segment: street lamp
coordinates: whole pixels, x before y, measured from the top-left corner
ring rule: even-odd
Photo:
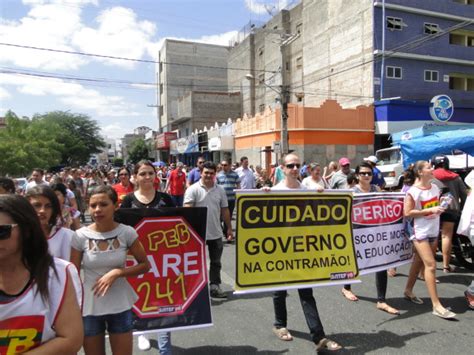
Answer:
[[[289,91],[287,87],[283,85],[280,85],[280,91],[262,81],[263,85],[267,87],[278,94],[278,98],[277,99],[280,103],[281,108],[280,123],[281,129],[280,136],[280,140],[281,154],[284,155],[288,154],[289,150],[288,141],[288,101]],[[255,77],[250,73],[245,75],[245,78],[250,81],[254,81]]]

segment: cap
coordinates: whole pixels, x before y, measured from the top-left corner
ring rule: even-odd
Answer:
[[[348,158],[344,157],[340,159],[339,160],[339,165],[342,166],[350,164],[350,160]]]
[[[377,157],[372,155],[368,157],[363,159],[365,161],[370,162],[374,164],[376,164],[378,161]]]

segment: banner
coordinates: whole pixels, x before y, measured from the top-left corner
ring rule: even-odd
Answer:
[[[365,194],[354,194],[354,200],[352,218],[353,231],[357,257],[357,261],[361,275],[371,273],[406,264],[411,262],[413,254],[412,247],[412,243],[405,235],[404,231],[403,208],[404,193],[369,193]]]
[[[117,221],[134,227],[146,252],[151,268],[148,273],[135,277],[131,277],[127,279],[139,297],[138,301],[133,305],[134,319],[134,329],[143,332],[156,332],[156,330],[172,330],[203,327],[212,325],[205,251],[205,241],[207,208],[194,208],[133,209],[118,209],[115,216]],[[127,266],[132,266],[136,261],[132,256],[127,259]]]
[[[353,243],[351,223],[352,193],[319,193],[300,190],[264,192],[240,190],[236,194],[237,199],[236,254],[236,293],[256,292],[359,282],[355,250]]]

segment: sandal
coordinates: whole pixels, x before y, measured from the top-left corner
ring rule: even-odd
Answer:
[[[443,272],[446,273],[454,273],[454,268],[453,268],[450,266],[446,267],[443,267]]]
[[[435,308],[433,308],[433,310],[432,314],[437,316],[441,318],[447,319],[451,319],[456,317],[456,314],[448,309],[443,308],[443,310],[439,310]]]
[[[287,328],[283,327],[281,328],[273,327],[273,332],[280,340],[285,341],[292,341],[293,339],[292,335],[290,333]]]
[[[341,291],[344,297],[349,300],[352,301],[358,301],[358,299],[356,295],[352,293],[352,291],[351,290],[347,290],[343,288]]]
[[[320,340],[318,344],[316,344],[316,351],[319,352],[325,350],[332,351],[336,351],[342,349],[342,346],[336,342],[332,340],[325,338],[324,338]]]
[[[424,303],[422,299],[419,298],[413,294],[411,295],[406,294],[408,293],[404,293],[404,298],[407,300],[412,302],[413,303],[420,305]]]
[[[393,315],[398,315],[400,314],[399,310],[396,309],[384,302],[377,302],[377,309],[381,310]]]

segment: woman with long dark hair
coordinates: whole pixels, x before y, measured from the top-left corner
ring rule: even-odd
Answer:
[[[448,319],[456,317],[456,314],[443,307],[438,297],[436,285],[436,262],[434,256],[437,246],[437,242],[440,230],[440,214],[446,210],[440,206],[439,196],[440,192],[438,187],[431,182],[433,179],[433,170],[429,162],[425,161],[418,161],[410,169],[411,174],[416,178],[415,182],[407,192],[404,203],[404,217],[410,219],[410,240],[412,240],[416,250],[415,257],[410,269],[409,275],[404,293],[405,298],[417,304],[421,304],[424,302],[413,294],[413,288],[419,271],[424,265],[424,276],[426,285],[432,302],[433,310],[433,314],[439,317]]]
[[[2,347],[6,347],[6,353],[22,353],[34,349],[46,354],[75,354],[81,347],[83,336],[81,313],[71,275],[76,271],[71,263],[50,256],[48,249],[48,245],[35,210],[25,198],[17,195],[1,195],[0,200],[0,329],[28,329],[29,336],[19,340],[15,335],[12,339],[7,334],[2,340]]]
[[[60,202],[55,192],[50,187],[42,185],[38,185],[28,190],[26,197],[35,210],[40,221],[42,230],[47,239],[49,246],[49,251],[54,256],[69,261],[71,248],[71,242],[72,238],[75,233],[71,230],[63,226],[62,219]]]

